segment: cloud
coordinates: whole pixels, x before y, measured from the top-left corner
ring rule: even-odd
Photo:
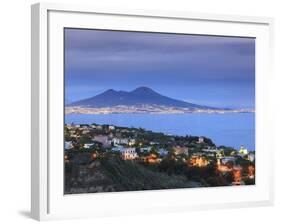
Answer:
[[[251,91],[245,91],[249,99],[253,98],[254,93],[252,90],[254,85],[255,75],[255,38],[249,38],[190,35],[165,34],[137,32],[109,31],[78,29],[65,29],[65,73],[67,90],[75,95],[79,95],[79,92],[86,94],[91,92],[89,86],[102,88],[108,86],[116,86],[121,88],[128,89],[142,85],[154,86],[155,88],[167,86],[195,86],[201,83],[214,89],[217,84],[223,88],[228,82],[232,85],[241,85],[238,83],[246,83],[246,87]],[[237,95],[237,100],[242,97]]]
[[[177,34],[152,33],[138,32],[93,30],[75,29],[66,29],[65,32],[66,50],[87,51],[115,52],[130,51],[139,51],[167,53],[174,53],[190,51],[206,50],[210,50],[210,48],[218,50],[221,49],[231,51],[235,51],[240,54],[246,53],[253,53],[254,45],[249,44],[254,42],[253,38],[222,37],[218,36],[187,35]]]
[[[221,75],[232,74],[236,71],[235,78],[241,78],[240,74],[244,77],[254,70],[254,39],[250,38],[238,38],[228,37],[184,35],[131,32],[102,31],[74,29],[66,29],[65,34],[66,45],[65,45],[66,71],[77,71],[72,73],[82,75],[102,73],[103,74],[121,73],[125,76],[133,72],[141,73],[150,72],[177,72],[178,76],[188,74],[182,74],[192,70],[192,74],[196,76],[205,74],[206,78],[210,78],[209,74],[213,74],[213,79],[221,78]]]

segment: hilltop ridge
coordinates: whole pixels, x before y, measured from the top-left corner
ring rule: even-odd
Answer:
[[[195,104],[171,98],[160,94],[148,87],[143,86],[135,89],[131,91],[117,91],[113,89],[109,89],[98,95],[85,99],[74,102],[67,106],[74,106],[96,108],[103,107],[126,106],[136,106],[145,105],[162,106],[182,108],[195,109],[216,109],[207,106]]]

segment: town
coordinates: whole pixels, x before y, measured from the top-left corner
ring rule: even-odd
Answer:
[[[214,109],[208,108],[203,109],[199,108],[192,108],[176,107],[161,105],[147,105],[143,104],[145,105],[133,105],[129,106],[123,105],[103,107],[95,107],[71,106],[67,106],[65,109],[65,114],[119,114],[134,113],[141,114],[145,113],[156,114],[174,114],[195,113],[207,113],[211,114],[216,113],[214,114],[235,113],[254,113],[254,109],[218,109],[212,108]]]
[[[226,146],[216,146],[212,140],[206,137],[200,136],[182,136],[170,135],[158,132],[154,132],[140,128],[136,128],[120,127],[112,125],[86,124],[66,124],[64,128],[64,136],[65,140],[64,151],[65,175],[65,193],[78,193],[143,190],[221,186],[250,185],[255,184],[255,151],[249,151],[242,145],[240,149],[236,149]]]

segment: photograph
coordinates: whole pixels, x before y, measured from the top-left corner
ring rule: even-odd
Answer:
[[[64,133],[63,161],[64,165],[64,194],[72,194],[156,190],[211,187],[242,187],[246,185],[255,185],[255,58],[256,39],[252,37],[206,35],[200,34],[147,32],[139,31],[88,29],[64,27],[64,122],[61,126]]]

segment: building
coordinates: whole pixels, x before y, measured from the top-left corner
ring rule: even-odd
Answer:
[[[205,155],[205,153],[200,152],[199,152],[192,153],[192,156],[198,156],[196,157],[203,156]]]
[[[98,135],[96,136],[91,140],[101,143],[103,147],[109,147],[111,144],[111,142],[106,135]]]
[[[136,144],[136,140],[134,139],[129,139],[129,143],[127,143],[131,146],[135,145]]]
[[[202,149],[202,151],[207,152],[217,153],[219,150],[217,148],[213,148],[209,147],[208,148]]]
[[[204,137],[199,137],[198,141],[199,145],[200,143],[204,143]]]
[[[237,155],[237,151],[235,150],[231,152],[230,155],[232,156],[236,156]]]
[[[121,152],[122,158],[122,159],[127,160],[133,160],[137,158],[138,156],[135,150],[135,148],[123,148]]]
[[[167,156],[169,152],[165,149],[162,148],[158,150],[159,155],[162,157],[163,157]]]
[[[177,146],[173,148],[175,155],[184,155],[188,156],[189,152],[189,149],[187,147],[183,147]]]
[[[73,146],[72,141],[65,141],[65,145],[64,146],[65,150],[68,150],[73,148]]]
[[[83,129],[82,134],[89,134],[90,132],[91,131],[87,128],[88,129]]]
[[[255,170],[254,166],[250,165],[248,168],[248,176],[250,179],[254,179],[255,177]]]
[[[66,124],[66,126],[69,130],[70,129],[73,127],[73,124]]]
[[[111,125],[109,125],[108,129],[111,130],[115,130],[115,126]]]
[[[97,124],[96,129],[101,130],[104,128],[100,125],[98,125]]]
[[[71,135],[75,135],[76,133],[76,131],[74,130],[70,130],[69,133]]]
[[[244,156],[248,154],[248,150],[245,148],[244,147],[243,145],[242,145],[239,150],[238,154],[241,156]]]
[[[84,146],[85,149],[89,149],[95,144],[93,143],[85,143]]]
[[[149,155],[145,157],[145,162],[152,164],[158,163],[161,162],[161,159],[158,158],[157,155],[152,153],[152,154]]]
[[[235,163],[235,158],[230,156],[229,157],[225,157],[221,158],[221,162],[222,164],[226,164],[230,162]]]
[[[144,147],[140,148],[140,151],[141,153],[150,152],[152,147]]]
[[[119,144],[127,145],[129,142],[130,141],[126,138],[113,138],[112,141],[114,145],[121,145]]]
[[[205,153],[203,154],[209,157],[217,157],[217,155],[219,152],[220,151],[216,148],[213,148],[209,147],[205,149],[203,149],[201,150]]]
[[[232,185],[239,185],[243,184],[242,179],[242,167],[240,166],[234,166],[233,169],[233,179],[234,179],[232,183]]]
[[[119,145],[118,145],[114,147],[113,146],[112,151],[120,152],[125,148],[123,146]]]
[[[223,158],[224,156],[224,151],[222,150],[218,150],[216,153],[216,158],[219,159]]]
[[[217,160],[217,170],[220,172],[224,173],[233,171],[232,166],[229,166],[221,163],[221,159],[219,157]]]
[[[249,152],[248,157],[247,159],[252,162],[255,160],[255,154],[254,153],[250,153]]]
[[[112,143],[115,145],[113,146],[117,145],[116,146],[120,144],[120,142],[119,138],[112,138]]]
[[[191,156],[193,157],[189,160],[189,164],[192,166],[203,167],[208,165],[209,163],[209,161],[205,158],[201,156]]]

